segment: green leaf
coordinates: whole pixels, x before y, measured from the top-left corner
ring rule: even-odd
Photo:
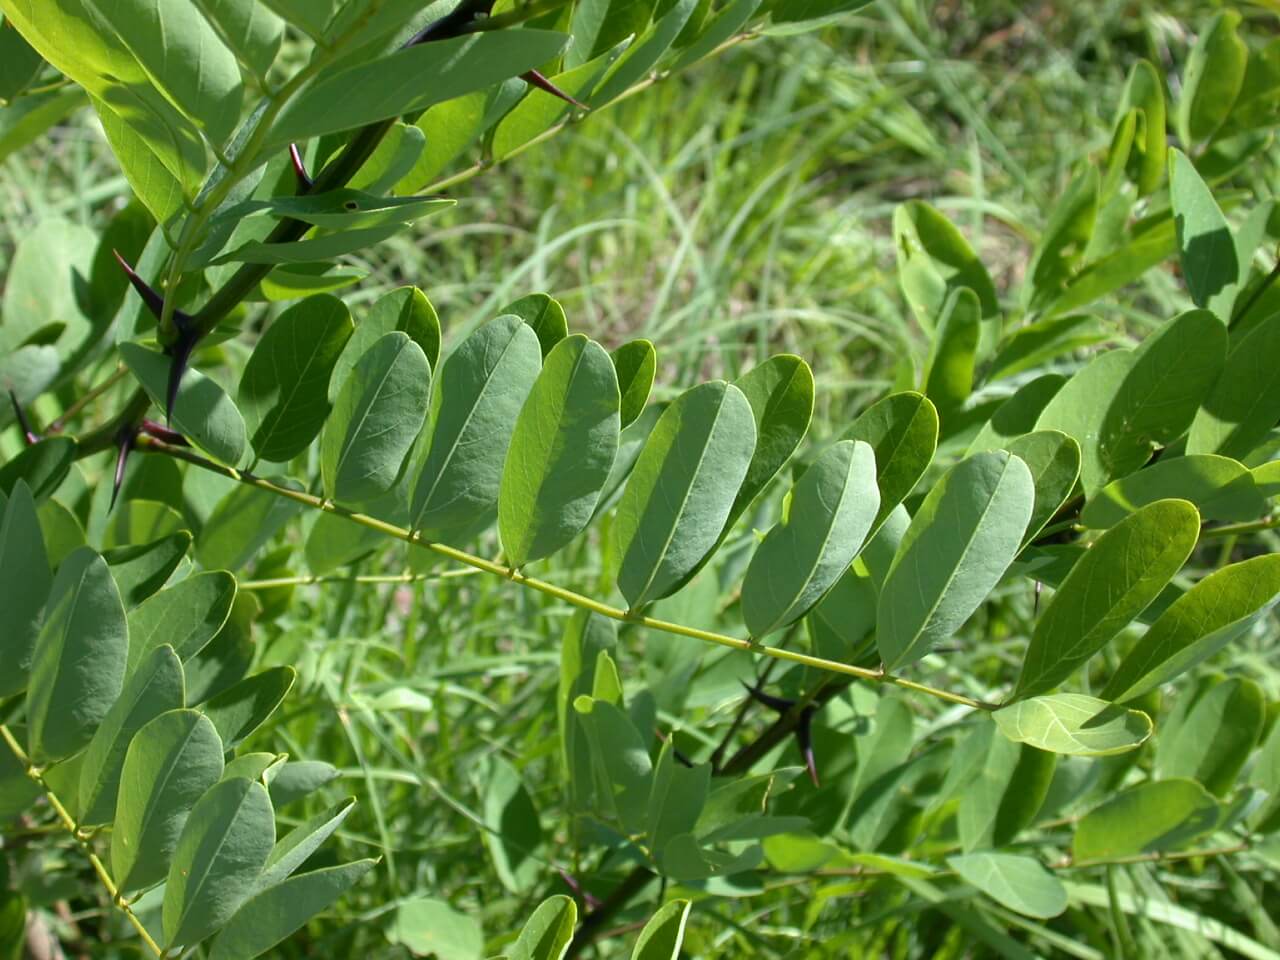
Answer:
[[[1167,138],[1167,111],[1164,93],[1164,80],[1155,67],[1147,60],[1138,60],[1130,71],[1118,110],[1120,116],[1132,110],[1139,111],[1140,120],[1136,137],[1128,160],[1129,176],[1136,186],[1140,197],[1148,196],[1158,188],[1166,168]]]
[[[211,261],[214,266],[236,262],[262,264],[302,264],[330,260],[376,245],[407,229],[409,224],[397,219],[379,226],[358,228],[333,232],[313,232],[302,240],[268,243],[255,240],[250,240]]]
[[[677,960],[682,946],[692,901],[677,899],[664,904],[642,928],[632,954],[632,960]]]
[[[44,60],[30,45],[11,23],[6,23],[0,31],[0,99],[8,107],[32,83],[44,65]]]
[[[63,361],[95,335],[84,286],[90,276],[96,237],[87,227],[49,218],[21,234],[9,265],[3,297],[3,323],[0,327],[0,346],[6,353],[36,340],[54,345]]]
[[[755,423],[756,443],[746,475],[742,482],[725,525],[725,533],[770,482],[799,446],[807,431],[814,408],[814,383],[812,371],[804,360],[791,354],[775,355],[733,382],[748,400]]]
[[[566,67],[577,68],[630,37],[641,34],[649,24],[654,5],[650,0],[586,0],[575,5],[569,25],[570,41],[564,56]]]
[[[1248,58],[1248,48],[1236,32],[1242,17],[1235,10],[1224,10],[1215,15],[1199,35],[1188,59],[1183,79],[1183,87],[1178,105],[1177,122],[1179,137],[1184,144],[1189,145],[1209,139],[1227,119],[1242,87]]]
[[[1108,484],[1089,501],[1081,513],[1081,522],[1093,528],[1103,528],[1113,525],[1139,508],[1160,499],[1177,498],[1192,502],[1205,520],[1244,521],[1255,519],[1266,512],[1266,504],[1249,470],[1237,461],[1214,455],[1197,454],[1163,459],[1138,472]]]
[[[0,674],[0,698],[21,692],[26,687],[37,642],[44,617],[44,608],[54,582],[34,501],[30,489],[24,481],[18,480],[0,514],[0,610],[4,611],[5,626],[0,638],[0,658],[6,666]]]
[[[401,902],[395,911],[395,917],[385,934],[389,942],[407,947],[416,956],[433,956],[439,960],[479,960],[483,955],[483,934],[479,924],[475,919],[454,909],[444,901],[431,898],[416,898]]]
[[[36,503],[40,503],[56,491],[69,472],[76,455],[76,442],[66,437],[54,437],[45,439],[24,449],[0,468],[0,492],[11,497],[19,480],[25,481]]]
[[[310,295],[332,292],[358,283],[368,276],[368,272],[352,267],[342,267],[323,262],[311,264],[281,265],[274,268],[260,282],[261,293],[269,301],[287,301]]]
[[[562,638],[557,703],[557,712],[562,765],[566,774],[569,806],[576,811],[590,809],[589,799],[593,791],[591,756],[582,724],[573,708],[574,701],[580,696],[590,695],[594,688],[595,673],[600,654],[616,649],[617,633],[615,622],[589,610],[579,610],[567,623]]]
[[[985,379],[992,381],[1041,367],[1056,358],[1105,339],[1106,335],[1095,318],[1085,315],[1070,315],[1049,317],[1021,327],[1004,341],[994,358]]]
[[[1127,350],[1110,350],[1097,355],[1055,391],[1044,405],[1034,424],[1035,430],[1055,430],[1071,436],[1080,445],[1082,479],[1088,492],[1099,488],[1110,479],[1100,450],[1103,422],[1120,387],[1133,365],[1134,354]]]
[[[538,338],[530,326],[514,315],[499,317],[476,330],[444,360],[435,381],[430,444],[415,479],[410,525],[426,539],[458,543],[486,528],[496,517],[502,470],[516,419],[538,374],[541,360]]]
[[[867,5],[872,0],[781,0],[770,8],[770,15],[773,22],[778,24],[811,21],[819,23],[843,13],[855,11]]]
[[[288,218],[329,230],[346,231],[366,230],[407,224],[452,207],[454,200],[431,196],[388,197],[350,188],[340,188],[326,192],[248,200],[227,208],[210,222],[215,225],[222,221],[240,222],[251,217]]]
[[[255,653],[252,622],[262,613],[262,606],[254,592],[242,591],[237,594],[226,623],[202,651],[184,664],[187,686],[187,702],[193,705],[201,703],[233,685],[245,676]]]
[[[674,72],[679,71],[710,54],[735,35],[744,27],[761,4],[761,0],[733,0],[719,9],[709,22],[705,23],[695,40],[682,49],[669,68]]]
[[[651,780],[646,831],[649,849],[660,862],[667,843],[679,835],[691,833],[697,825],[708,798],[711,779],[711,765],[703,762],[689,768],[676,762],[672,742],[668,739],[662,747]]]
[[[620,426],[625,429],[643,413],[651,392],[656,372],[656,351],[651,341],[640,339],[626,342],[611,353],[611,358],[614,364],[621,396],[620,417]]]
[[[173,648],[181,660],[187,661],[205,647],[222,628],[229,615],[237,590],[235,578],[225,571],[213,571],[196,574],[154,595],[128,613],[129,634],[128,667],[130,674],[154,648],[167,644]]]
[[[947,864],[965,881],[974,886],[1003,906],[1025,916],[1046,919],[1058,916],[1069,906],[1067,893],[1061,881],[1036,860],[1028,856],[991,852],[979,852],[948,857]]]
[[[217,383],[197,370],[188,368],[184,373],[172,411],[173,427],[220,462],[233,466],[237,465],[242,457],[246,442],[246,430],[244,421],[236,406]],[[135,343],[119,343],[121,357],[154,402],[163,409],[165,405],[171,359]]]
[[[270,716],[284,699],[296,679],[296,671],[290,666],[277,666],[253,675],[211,698],[200,709],[213,724],[227,750],[232,749],[242,742]]]
[[[1069,677],[1145,609],[1178,572],[1197,542],[1200,527],[1199,516],[1191,504],[1178,500],[1161,500],[1140,509],[1102,535],[1075,564],[1036,623],[1014,695],[1017,700],[1047,692]]]
[[[645,741],[622,708],[602,697],[603,689],[596,689],[593,696],[579,696],[572,705],[587,732],[595,778],[596,812],[614,819],[629,832],[638,832],[645,829],[648,823],[652,767]],[[597,666],[596,687],[601,688],[606,674]]]
[[[1101,478],[1086,455],[1082,473],[1087,493],[1096,490],[1099,479],[1123,476],[1146,463],[1155,448],[1172,443],[1190,427],[1200,404],[1208,394],[1223,368],[1227,342],[1225,327],[1208,311],[1192,310],[1175,317],[1145,339],[1133,353],[1131,363],[1107,409],[1101,425],[1098,443],[1098,456]]]
[[[205,130],[214,144],[221,144],[228,140],[239,121],[243,86],[236,59],[191,0],[85,0],[99,15],[101,23],[111,28],[144,68],[151,79],[180,110]]]
[[[75,551],[64,560],[52,582],[45,617],[32,657],[26,704],[29,752],[33,763],[42,765],[73,755],[87,744],[122,690],[129,642],[123,605],[104,559],[86,546]]]
[[[287,22],[296,26],[313,39],[323,36],[326,28],[333,20],[342,4],[340,0],[259,0],[262,4],[272,10]]]
[[[36,511],[44,546],[50,566],[55,568],[76,548],[88,545],[84,529],[76,515],[59,501],[54,499],[47,499]]]
[[[924,392],[939,410],[947,410],[957,407],[970,395],[973,386],[975,365],[981,330],[981,305],[976,294],[968,288],[957,288],[948,296],[936,321],[936,329],[931,339],[932,345],[923,380]]]
[[[383,57],[361,62],[321,77],[285,106],[272,128],[265,149],[357,127],[379,120],[422,111],[431,105],[480,90],[543,64],[560,52],[566,39],[562,34],[536,30],[512,29],[480,33],[409,47]]]
[[[436,311],[424,293],[415,287],[402,286],[378,298],[359,322],[336,363],[330,380],[329,395],[335,397],[358,360],[385,334],[395,331],[405,332],[422,349],[433,371],[437,369],[441,343],[441,329]]]
[[[938,322],[948,298],[958,289],[967,288],[978,297],[982,319],[998,322],[999,310],[994,284],[981,262],[961,233],[942,213],[923,201],[909,201],[895,209],[893,224],[899,281],[905,296],[919,322],[930,331]]]
[[[911,492],[932,461],[938,437],[939,422],[936,410],[927,398],[915,392],[902,392],[889,395],[864,410],[844,435],[844,439],[860,440],[870,444],[874,451],[880,500],[880,506],[869,537],[877,531],[893,511]]]
[[[558,343],[568,335],[567,320],[562,306],[559,301],[544,293],[533,293],[525,296],[505,306],[498,312],[500,316],[509,315],[517,316],[530,326],[537,335],[544,360]]]
[[[830,447],[804,474],[792,490],[788,516],[772,528],[753,556],[742,585],[742,614],[751,637],[759,639],[799,619],[813,607],[847,569],[859,553],[879,508],[874,452],[866,442],[844,440]]]
[[[262,872],[256,881],[256,890],[264,890],[279,884],[305,863],[308,859],[338,828],[354,808],[355,798],[347,798],[338,804],[301,823],[276,843],[267,859]]]
[[[544,839],[536,808],[516,769],[502,757],[494,757],[483,793],[483,817],[487,829],[483,837],[499,880],[506,889],[513,893],[526,893],[536,884],[543,869],[537,853]]]
[[[886,671],[896,670],[923,657],[937,642],[950,638],[988,596],[1018,552],[1032,512],[1035,493],[1031,472],[1021,460],[1001,450],[971,456],[949,469],[922,502],[897,552],[880,595],[877,618],[877,643]]]
[[[1206,660],[1242,634],[1273,606],[1280,593],[1280,555],[1268,554],[1225,566],[1213,572],[1181,595],[1165,610],[1124,658],[1101,693],[1106,699],[1121,701],[1133,700]]]
[[[302,505],[275,493],[245,485],[237,485],[220,500],[202,527],[196,545],[196,558],[204,568],[237,571],[246,566],[270,540],[278,534],[291,519],[302,511]],[[286,477],[268,477],[277,486],[293,490],[303,489],[298,482]]]
[[[1080,473],[1080,448],[1074,439],[1058,431],[1035,431],[1021,436],[1006,445],[1005,449],[1024,461],[1030,469],[1035,489],[1035,498],[1032,515],[1023,538],[1023,545],[1030,544],[1071,496]]]
[[[525,96],[498,124],[490,139],[490,150],[493,160],[502,161],[537,141],[576,108],[556,95],[531,85]],[[553,85],[566,94],[580,101],[587,100],[596,83],[625,50],[630,41],[624,34],[612,48],[603,49],[591,60],[548,78]],[[616,3],[630,4],[634,7],[644,7],[644,0],[615,0]],[[574,10],[581,11],[589,4],[579,4]]]
[[[91,104],[97,115],[107,141],[136,197],[163,231],[169,232],[187,209],[184,186],[154,151],[149,144],[122,116],[101,100],[91,97]]]
[[[1226,309],[1227,317],[1215,306],[1215,298],[1236,284],[1240,270],[1235,245],[1229,225],[1209,190],[1186,155],[1176,149],[1169,149],[1170,192],[1183,275],[1192,299],[1198,306],[1214,310],[1223,322],[1229,320],[1230,304]]]
[[[1093,232],[1098,208],[1100,184],[1098,170],[1090,165],[1071,182],[1055,204],[1029,266],[1022,296],[1023,302],[1030,310],[1040,310],[1051,304],[1064,292],[1081,262]]]
[[[1139,746],[1149,738],[1153,729],[1151,719],[1141,711],[1118,708],[1104,700],[1076,694],[1063,693],[1024,700],[995,712],[993,716],[1000,732],[1009,739],[1054,753],[1081,756],[1105,756],[1127,752]]]
[[[329,413],[328,392],[330,378],[338,358],[354,329],[348,310],[341,300],[327,295],[315,295],[285,310],[262,334],[243,370],[237,397],[256,456],[269,462],[284,463],[303,452],[319,434]]]
[[[1056,755],[1025,744],[1016,743],[998,734],[995,724],[983,720],[957,745],[941,796],[946,799],[959,792],[959,804],[956,816],[958,837],[965,852],[1006,845],[1036,819],[1051,786],[1057,759]]]
[[[220,929],[251,893],[260,870],[266,862],[275,841],[274,814],[265,786],[249,779],[236,778],[219,781],[195,803],[178,840],[165,887],[163,907],[163,927],[166,946],[193,945]]]
[[[330,764],[319,761],[299,761],[286,763],[271,782],[270,789],[273,804],[277,809],[282,808],[294,801],[308,795],[338,777],[340,772]]]
[[[557,895],[544,900],[526,922],[514,944],[508,949],[509,960],[562,960],[568,950],[577,922],[577,906],[569,896]]]
[[[619,434],[619,389],[614,368],[606,351],[580,333],[561,341],[550,351],[516,421],[505,461],[498,500],[498,524],[507,561],[513,568],[550,555],[568,544],[589,523],[616,456]]]
[[[640,455],[617,508],[613,557],[618,574],[618,585],[632,609],[669,594],[716,547],[748,471],[756,445],[756,428],[751,405],[740,389],[722,381],[707,382],[684,393],[664,411]]]
[[[128,678],[119,697],[112,706],[97,729],[84,755],[78,792],[81,825],[109,823],[116,809],[121,774],[127,750],[136,732],[157,716],[183,707],[185,702],[184,677],[181,663],[171,646],[165,644],[154,649]]]
[[[1163,852],[1178,849],[1215,829],[1219,815],[1218,803],[1203,787],[1191,780],[1178,779],[1146,782],[1122,791],[1089,812],[1078,822],[1073,842],[1073,855],[1076,862],[1113,859],[1147,853]]]
[[[253,0],[193,0],[215,31],[242,64],[255,75],[261,85],[266,86],[266,77],[280,49],[284,34],[284,23],[280,18]]]
[[[672,46],[689,20],[698,4],[697,0],[674,0],[654,23],[632,43],[623,55],[610,69],[587,101],[594,109],[612,101],[644,78]]]
[[[184,558],[192,542],[191,534],[184,529],[152,541],[106,550],[103,555],[110,568],[126,609],[132,609],[161,589]]]
[[[1242,678],[1232,678],[1215,684],[1193,702],[1178,721],[1172,722],[1157,741],[1155,772],[1160,779],[1182,778],[1195,780],[1219,798],[1225,797],[1235,785],[1237,777],[1262,735],[1267,708],[1261,689],[1253,681]]]
[[[389,491],[397,481],[425,419],[430,398],[431,371],[423,350],[402,331],[385,334],[359,359],[339,393],[333,411],[325,425],[321,446],[321,463],[325,494],[332,499],[354,504],[369,501]]]
[[[367,859],[313,871],[290,878],[253,896],[239,908],[213,942],[209,952],[209,960],[247,960],[260,955],[286,938],[340,897],[376,864],[376,860]]]
[[[191,809],[204,792],[221,778],[223,767],[223,746],[209,720],[195,711],[183,709],[166,712],[146,723],[131,740],[123,766],[111,840],[111,872],[122,892],[138,890],[163,879]]]
[[[1243,460],[1265,437],[1280,417],[1280,315],[1274,315],[1253,327],[1233,345],[1227,357],[1220,376],[1194,417],[1187,440],[1187,454],[1216,454]]]

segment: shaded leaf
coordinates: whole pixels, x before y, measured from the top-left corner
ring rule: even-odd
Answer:
[[[692,901],[676,899],[664,904],[643,927],[632,953],[632,960],[677,960],[684,938],[686,926]]]
[[[873,449],[866,442],[845,440],[831,446],[804,474],[792,490],[788,516],[775,525],[757,549],[746,572],[742,588],[742,615],[752,637],[760,638],[800,618],[826,593],[857,556],[876,516],[880,500],[875,480],[876,467]]]
[[[508,564],[514,567],[551,555],[569,543],[589,523],[615,460],[619,437],[619,388],[613,364],[604,349],[581,334],[561,340],[549,354],[516,420],[503,469],[498,502],[499,529]]]
[[[1175,850],[1212,831],[1218,823],[1218,804],[1203,787],[1191,780],[1177,779],[1144,782],[1119,793],[1092,810],[1078,822],[1073,840],[1073,855],[1076,862],[1119,858],[1138,854]]]
[[[951,468],[930,492],[914,517],[893,561],[880,596],[877,618],[877,642],[886,670],[893,671],[924,656],[937,642],[950,638],[987,597],[1018,552],[1033,508],[1035,491],[1030,471],[1021,460],[1001,450],[972,455]]]
[[[1014,695],[1017,700],[1049,691],[1075,672],[1155,599],[1185,562],[1199,537],[1199,517],[1192,505],[1181,500],[1163,500],[1144,507],[1103,534],[1075,564],[1036,624]]]
[[[45,616],[32,657],[27,698],[28,752],[33,762],[41,765],[73,755],[87,744],[122,690],[129,642],[123,605],[104,559],[86,546],[75,551],[64,560],[52,582]]]
[[[173,648],[181,660],[187,660],[199,652],[222,628],[227,619],[236,596],[237,585],[234,578],[224,570],[196,574],[154,595],[128,613],[129,639],[128,662],[131,673],[154,648],[167,644]]]
[[[244,368],[237,396],[252,446],[260,459],[278,463],[286,462],[304,451],[320,432],[329,413],[328,392],[330,377],[338,358],[354,329],[346,305],[333,296],[315,295],[295,304],[274,320],[261,336]]]
[[[191,809],[206,790],[219,780],[223,771],[223,747],[210,721],[195,711],[183,709],[160,714],[142,727],[130,742],[122,770],[111,842],[111,870],[121,891],[139,890],[163,879]]]
[[[204,702],[201,710],[213,724],[226,748],[232,749],[244,740],[271,715],[284,699],[296,679],[296,671],[290,666],[279,666],[256,673]]]
[[[121,773],[129,745],[137,731],[157,716],[185,705],[183,666],[171,646],[165,644],[152,650],[127,679],[121,693],[98,727],[84,755],[78,791],[81,824],[88,826],[109,822],[115,813]]]
[[[385,494],[397,481],[425,419],[430,395],[431,370],[422,349],[401,331],[385,334],[359,359],[339,393],[333,411],[325,423],[321,446],[321,462],[325,493],[332,499],[358,504]]]
[[[249,779],[235,778],[220,781],[207,791],[193,807],[176,846],[165,886],[163,909],[163,927],[166,944],[193,945],[221,928],[250,894],[275,841],[274,814],[265,786]]]
[[[20,692],[26,687],[37,642],[44,618],[45,605],[54,583],[32,492],[22,479],[15,482],[7,503],[0,508],[0,610],[4,611],[5,627],[0,637],[0,656],[6,667],[0,674],[0,698]]]
[[[495,519],[502,471],[516,419],[541,367],[539,342],[532,328],[514,315],[497,318],[476,330],[445,359],[435,380],[429,448],[417,472],[411,508],[411,525],[425,539],[459,543],[484,529]]]
[[[1047,919],[1063,914],[1068,905],[1067,892],[1060,881],[1034,858],[1020,855],[991,852],[977,852],[969,854],[947,857],[947,863],[962,879],[976,887],[1001,905],[1026,916]]]
[[[241,906],[214,940],[209,953],[210,960],[248,960],[261,954],[283,940],[339,898],[376,864],[375,860],[367,859],[313,871],[292,877],[253,896]]]
[[[687,391],[663,412],[636,464],[618,506],[615,522],[614,556],[619,587],[633,609],[671,593],[719,542],[756,447],[756,428],[750,404],[739,389],[722,381],[711,381]]]

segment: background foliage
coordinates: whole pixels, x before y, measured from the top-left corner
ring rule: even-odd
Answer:
[[[778,23],[823,11],[772,4],[773,27],[515,154],[570,108],[538,91],[494,126],[523,84],[429,106],[422,128],[396,125],[347,193],[299,199],[284,147],[296,137],[313,175],[342,148],[335,129],[375,118],[358,76],[304,90],[260,143],[272,157],[261,188],[185,218],[222,141],[264,84],[306,64],[309,4],[265,4],[299,26],[274,53],[269,25],[230,38],[216,2],[194,4],[220,50],[198,79],[147,54],[160,48],[131,3],[92,2],[137,73],[60,64],[87,95],[27,55],[7,22],[0,135],[6,267],[0,372],[44,442],[30,447],[5,409],[0,581],[8,621],[0,808],[5,817],[0,944],[35,951],[41,936],[99,956],[135,955],[142,942],[95,872],[137,899],[130,912],[160,942],[195,943],[197,955],[251,956],[266,927],[239,906],[312,905],[277,953],[554,956],[577,920],[583,955],[689,956],[1274,956],[1280,757],[1274,643],[1277,378],[1273,128],[1279,91],[1274,11],[1263,5],[880,2],[798,34]],[[114,248],[164,291],[168,308],[219,321],[181,382],[172,423],[199,451],[143,436],[112,510],[111,455],[73,456],[110,446],[140,383],[158,421],[167,402],[172,315],[158,328],[109,255]],[[632,28],[614,9],[598,28],[581,20],[564,63],[530,60],[580,98]],[[320,226],[226,316],[213,316],[208,299],[243,263],[281,259],[266,236],[281,215]],[[695,529],[643,510],[649,488],[688,495]],[[514,429],[513,455],[465,441],[476,426]],[[479,420],[463,417],[484,364],[500,364]],[[0,4],[38,47],[40,4]],[[180,135],[148,153],[137,132],[155,121]],[[396,540],[410,528],[444,545],[435,555]],[[204,455],[275,486],[237,484]],[[457,202],[409,198],[429,183]]]

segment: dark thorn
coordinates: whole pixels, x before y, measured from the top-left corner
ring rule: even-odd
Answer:
[[[313,180],[308,174],[297,144],[291,143],[289,147],[289,153],[295,174],[299,184],[299,193],[306,193],[313,187]]]
[[[164,308],[164,300],[162,296],[139,276],[128,262],[114,248],[113,253],[118,263],[126,274],[131,284],[140,296],[158,322],[162,317]]]
[[[766,693],[757,687],[748,685],[744,681],[742,684],[752,699],[780,713],[785,713],[795,705],[795,701],[770,695]]]
[[[118,450],[109,512],[113,509],[124,481],[126,467],[129,455],[133,450],[138,429],[135,425],[124,425],[118,433],[116,440]]]
[[[798,745],[811,779],[815,787],[820,786],[815,757],[811,740],[811,721],[817,710],[811,706],[802,711],[795,732]]]
[[[528,83],[582,110],[589,110],[590,108],[556,86],[546,77],[537,70],[530,70],[519,76]]]
[[[34,432],[16,396],[15,392],[11,389],[9,394],[16,418],[24,437],[25,442],[28,446],[33,445],[38,442],[41,438],[38,434]]]
[[[180,433],[148,419],[143,419],[141,426],[142,432],[169,445],[186,447],[191,446],[186,438]]]
[[[183,323],[179,328],[179,338],[165,350],[171,358],[166,393],[166,425],[171,426],[173,409],[182,378],[200,336]]]
[[[590,909],[595,909],[599,907],[601,902],[588,892],[584,890],[572,875],[562,868],[557,868],[559,874],[566,884],[575,894],[581,898]]]

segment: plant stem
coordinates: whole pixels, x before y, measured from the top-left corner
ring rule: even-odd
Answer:
[[[329,500],[301,491],[284,488],[249,473],[215,463],[185,448],[173,447],[147,436],[140,436],[136,449],[164,454],[245,484],[341,517],[389,536],[429,550],[461,564],[508,580],[608,618],[702,641],[854,678],[915,691],[952,703],[982,710],[996,710],[996,705],[875,670],[863,668],[690,626],[639,614],[610,605],[549,582],[527,576],[514,569],[444,544],[424,540],[418,533],[338,505]]]
[[[409,573],[385,575],[311,575],[240,581],[237,586],[241,590],[263,590],[283,587],[313,585],[322,583],[343,582],[370,584],[429,582],[436,582],[474,575],[480,571],[471,568],[428,574],[419,574]]]
[[[1201,540],[1213,538],[1230,537],[1275,529],[1280,526],[1280,514],[1262,520],[1226,525],[1203,530],[1200,535]]]
[[[115,371],[99,384],[89,390],[72,404],[47,427],[49,433],[56,433],[61,431],[68,421],[77,415],[87,406],[107,391],[127,375],[129,369],[122,363],[117,366]]]
[[[82,834],[80,828],[53,791],[44,782],[39,772],[7,726],[0,724],[0,736],[24,769],[27,776],[40,787],[62,826],[73,838],[82,849],[114,905],[124,913],[143,941],[156,957],[163,957],[165,953],[157,943],[123,897],[102,861],[93,850],[89,839]]]
[[[647,868],[641,865],[634,868],[609,895],[600,905],[585,915],[564,955],[564,960],[574,960],[603,932],[603,928],[655,877]]]

